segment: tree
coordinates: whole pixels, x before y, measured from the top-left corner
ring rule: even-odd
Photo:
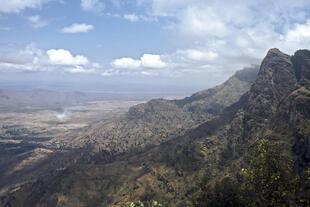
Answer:
[[[305,206],[309,207],[310,205],[310,195],[309,197],[310,193],[310,166],[305,172],[305,179],[304,186],[302,188],[301,195],[300,193],[299,200],[299,206]]]
[[[202,191],[196,200],[193,202],[195,207],[241,207],[246,206],[245,200],[243,198],[241,189],[240,184],[235,181],[233,181],[230,177],[226,177],[219,181],[214,184],[216,185],[202,187]]]
[[[247,180],[246,185],[246,189],[255,193],[257,199],[254,199],[252,205],[257,206],[267,206],[272,207],[285,206],[289,206],[289,202],[291,201],[296,190],[297,189],[298,177],[294,177],[291,166],[292,166],[292,160],[287,156],[283,152],[279,144],[272,143],[265,139],[259,140],[258,146],[256,150],[253,154],[248,168],[242,170],[246,176]]]

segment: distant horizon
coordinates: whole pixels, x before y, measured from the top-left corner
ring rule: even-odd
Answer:
[[[52,80],[50,76],[48,81],[44,79],[40,81],[40,74],[38,77],[34,76],[31,76],[32,79],[25,81],[20,81],[16,82],[13,80],[2,80],[0,75],[0,90],[26,91],[43,90],[48,90],[62,92],[73,92],[75,91],[93,94],[112,94],[116,96],[119,95],[131,95],[144,96],[146,95],[150,98],[156,98],[161,97],[166,98],[170,96],[178,98],[183,98],[191,95],[195,93],[200,91],[209,89],[221,84],[228,80],[231,77],[238,71],[245,69],[238,70],[231,75],[230,75],[225,79],[218,83],[209,83],[199,84],[195,83],[182,86],[177,84],[169,84],[169,79],[160,81],[166,81],[166,83],[158,84],[157,80],[150,79],[150,81],[146,84],[143,82],[138,82],[133,79],[127,80],[127,84],[116,86],[117,80],[111,80],[102,82],[100,79],[94,79],[97,81],[90,83],[88,82],[87,78],[77,78],[74,80],[66,81],[62,79],[60,80],[53,79]],[[250,67],[245,68],[252,68],[260,66],[258,65],[253,65]]]
[[[141,91],[184,90],[192,92],[212,87],[223,82],[236,71],[248,66],[260,64],[269,48],[277,48],[286,53],[292,55],[297,49],[310,48],[310,2],[306,0],[295,1],[293,5],[290,0],[260,1],[215,1],[195,0],[191,1],[177,0],[170,1],[156,0],[131,0],[127,1],[113,0],[82,0],[78,1],[58,0],[46,0],[14,1],[0,0],[0,71],[2,86],[22,88],[37,84],[37,87],[62,87],[83,90],[103,89],[126,90],[137,92]]]

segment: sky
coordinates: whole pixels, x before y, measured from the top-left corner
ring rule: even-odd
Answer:
[[[51,86],[95,90],[144,90],[153,91],[157,89],[176,91],[192,91],[207,88],[223,82],[237,70],[259,64],[270,48],[278,48],[284,52],[292,55],[297,49],[310,49],[310,0],[276,0],[272,1],[262,0],[223,0],[219,1],[211,0],[9,0],[0,0],[0,87],[40,87]]]

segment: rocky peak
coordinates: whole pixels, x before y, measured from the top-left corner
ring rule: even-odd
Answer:
[[[266,119],[270,117],[276,110],[278,104],[281,100],[289,91],[293,91],[297,82],[293,65],[291,61],[291,57],[283,53],[277,49],[270,49],[267,54],[262,63],[259,71],[258,76],[250,91],[248,111],[252,114],[254,114],[261,118]]]
[[[291,61],[291,57],[288,55],[283,53],[277,49],[270,49],[267,54],[263,61],[255,84],[256,86],[262,84],[273,88],[277,90],[279,96],[286,94],[288,89],[292,88],[296,82],[295,73],[293,65]]]
[[[269,58],[278,56],[287,57],[289,58],[289,56],[281,51],[277,48],[272,48],[268,50],[266,57],[270,57]]]
[[[295,74],[297,79],[302,86],[310,86],[310,50],[298,50],[291,59],[295,69]]]

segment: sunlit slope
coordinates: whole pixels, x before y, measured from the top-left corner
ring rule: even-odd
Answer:
[[[309,66],[310,53],[306,50],[297,51],[292,57],[285,54],[276,49],[271,49],[262,63],[258,76],[248,92],[243,95],[237,102],[223,109],[221,113],[201,124],[159,145],[125,153],[118,156],[111,156],[111,153],[103,150],[97,153],[90,154],[85,151],[78,161],[51,176],[47,176],[32,184],[28,184],[10,195],[3,198],[3,203],[9,203],[14,206],[36,206],[120,206],[128,201],[141,200],[157,200],[169,206],[185,206],[199,191],[200,182],[213,183],[217,180],[227,176],[238,178],[245,164],[248,151],[255,146],[260,139],[265,138],[280,143],[289,156],[293,158],[295,163],[294,170],[302,174],[309,164],[309,143],[310,101]]]
[[[309,63],[305,61],[301,67],[303,71],[298,79],[296,75],[297,65],[291,61],[300,56],[309,58],[308,51],[298,51],[293,58],[273,48],[268,53],[262,64],[257,78],[249,92],[242,96],[238,102],[224,109],[221,114],[191,130],[187,131],[183,135],[155,147],[133,154],[126,154],[118,158],[111,163],[106,165],[94,164],[84,164],[72,166],[67,178],[58,178],[62,180],[61,193],[58,193],[58,206],[94,205],[103,206],[118,206],[122,203],[134,200],[157,200],[170,206],[184,206],[199,190],[199,184],[204,180],[211,183],[228,175],[237,177],[246,162],[244,159],[249,149],[256,145],[258,140],[265,138],[281,143],[289,156],[294,158],[296,165],[296,171],[303,172],[309,164],[309,142],[310,132],[308,128],[310,117],[310,89],[308,73],[310,69]],[[84,189],[83,193],[78,189]],[[73,198],[73,203],[69,202]]]
[[[188,129],[206,121],[221,113],[224,108],[238,101],[241,96],[249,90],[257,75],[258,67],[244,69],[238,72],[222,84],[213,88],[201,91],[181,100],[170,100],[158,99],[152,100],[146,103],[131,107],[126,115],[115,121],[108,123],[98,123],[92,126],[86,131],[81,133],[77,136],[73,135],[71,143],[78,145],[86,144],[93,144],[98,148],[116,153],[131,150],[152,144],[159,144],[182,134]]]

